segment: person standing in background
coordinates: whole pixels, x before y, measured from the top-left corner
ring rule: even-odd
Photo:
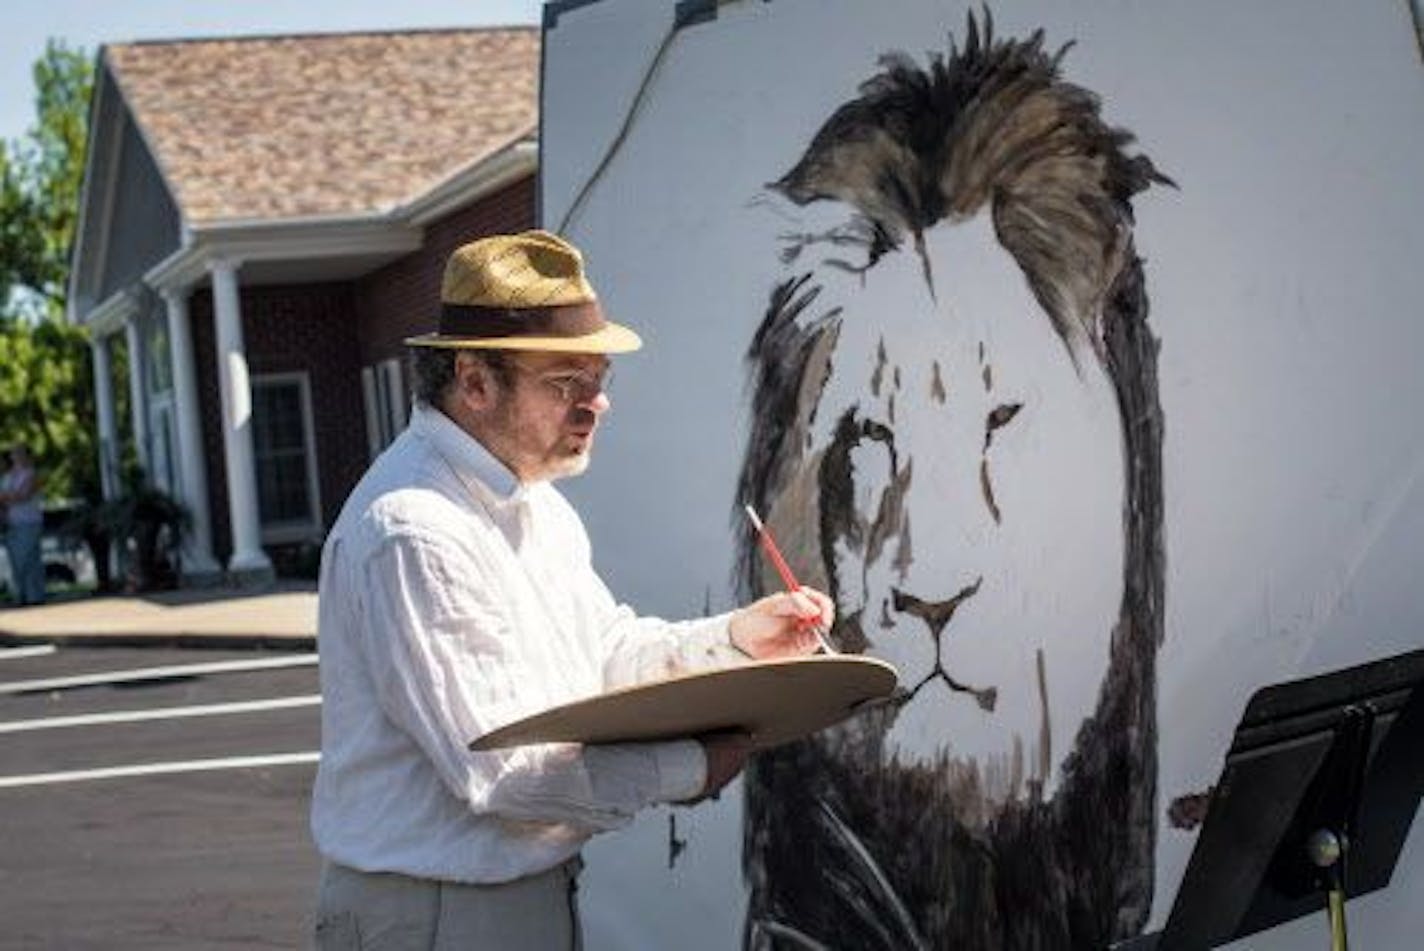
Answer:
[[[22,606],[40,604],[45,601],[45,579],[41,551],[41,537],[43,526],[43,514],[40,497],[41,483],[26,445],[17,443],[10,451],[10,466],[0,482],[0,503],[4,504],[7,527],[6,546],[11,566],[12,582],[17,603]]]

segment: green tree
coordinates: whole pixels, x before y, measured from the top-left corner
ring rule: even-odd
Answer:
[[[11,317],[0,321],[0,415],[0,440],[7,446],[21,441],[31,448],[44,479],[45,493],[50,498],[98,497],[98,484],[94,394],[87,335],[80,329],[54,318],[36,322]]]
[[[8,314],[53,319],[63,315],[69,267],[69,254],[78,215],[87,133],[88,112],[93,86],[93,67],[86,53],[51,39],[33,69],[36,92],[36,122],[21,139],[0,145],[0,285]]]
[[[21,139],[0,143],[0,443],[28,443],[45,478],[46,494],[53,498],[97,495],[97,458],[95,412],[90,355],[85,332],[64,322],[71,247],[78,215],[93,77],[92,63],[84,52],[51,39],[33,69],[36,92],[36,122]]]

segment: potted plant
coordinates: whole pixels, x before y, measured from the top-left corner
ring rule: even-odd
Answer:
[[[121,521],[126,539],[131,548],[128,572],[128,585],[131,590],[144,591],[176,587],[179,576],[179,562],[182,540],[191,522],[187,509],[174,498],[156,487],[143,485],[118,500],[123,509]]]
[[[103,565],[100,581],[101,591],[108,586],[107,557],[110,542],[119,544],[125,563],[124,589],[133,593],[177,587],[179,575],[179,557],[183,538],[191,523],[190,514],[184,506],[169,494],[147,482],[141,469],[135,467],[125,474],[125,492],[116,498],[84,504],[66,526],[66,530],[89,543],[97,569]]]
[[[59,532],[71,539],[83,542],[90,551],[94,566],[98,593],[110,593],[115,587],[110,568],[110,549],[117,536],[116,512],[111,504],[101,499],[96,492],[86,493],[83,501],[71,510],[68,517],[59,528]]]

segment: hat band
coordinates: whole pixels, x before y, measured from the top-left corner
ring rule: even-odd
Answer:
[[[439,335],[475,339],[528,336],[533,337],[580,337],[595,333],[607,325],[597,300],[575,304],[535,308],[504,308],[443,303],[438,326]]]

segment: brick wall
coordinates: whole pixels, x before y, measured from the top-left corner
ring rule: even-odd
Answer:
[[[535,179],[533,175],[427,226],[424,247],[356,281],[357,310],[360,332],[362,365],[369,365],[382,359],[404,356],[404,338],[436,329],[440,284],[446,260],[454,249],[483,235],[519,231],[534,227],[536,210]]]
[[[329,527],[369,462],[360,376],[361,367],[404,353],[404,338],[434,330],[444,263],[453,249],[482,235],[528,229],[535,221],[535,178],[531,176],[427,226],[424,247],[352,282],[271,287],[241,287],[242,326],[251,375],[305,370],[309,374],[324,526]],[[202,288],[190,300],[215,556],[224,563],[232,550],[223,454],[212,295]]]
[[[328,527],[367,465],[367,455],[352,288],[350,282],[312,285],[242,288],[241,293],[243,335],[251,375],[305,370],[309,379],[323,521]],[[223,455],[212,297],[206,288],[195,293],[190,304],[197,364],[215,555],[224,561],[231,551],[226,478]]]

